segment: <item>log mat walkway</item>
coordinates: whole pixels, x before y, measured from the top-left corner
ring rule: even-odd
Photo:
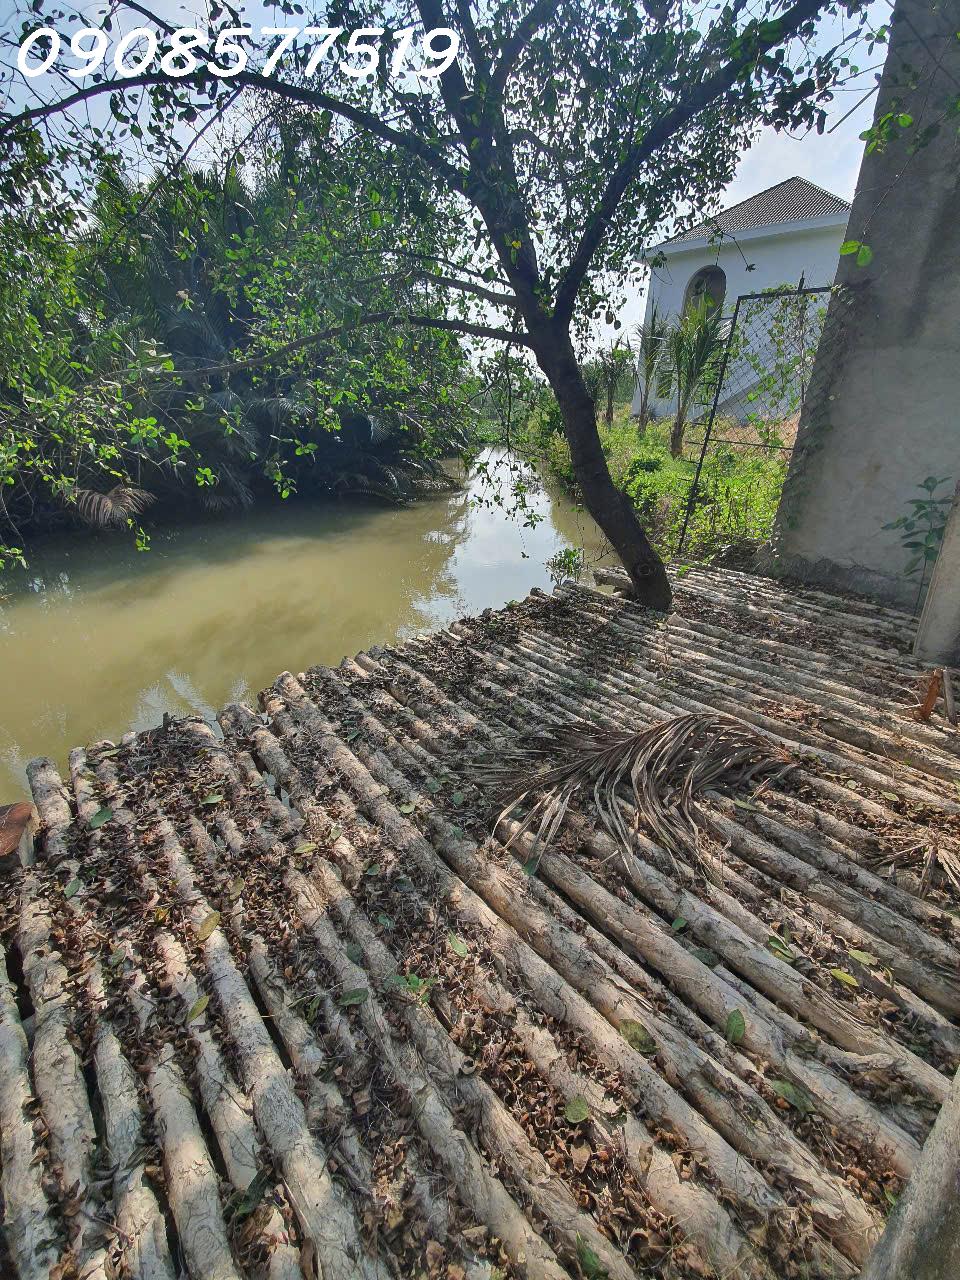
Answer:
[[[677,580],[676,611],[667,621],[624,600],[572,584],[409,642],[275,681],[256,710],[228,706],[215,726],[192,720],[71,753],[68,780],[44,759],[29,768],[42,825],[36,862],[0,885],[0,1114],[6,1275],[170,1280],[575,1277],[853,1277],[860,1270],[914,1164],[960,1059],[960,738],[944,719],[913,720],[920,670],[910,659],[912,620],[898,612],[726,571],[697,569]],[[707,797],[698,865],[672,859],[641,835],[637,857],[624,861],[581,804],[537,863],[505,822],[494,840],[472,762],[529,730],[581,716],[631,728],[705,707],[734,713],[790,751],[798,767],[758,793]]]

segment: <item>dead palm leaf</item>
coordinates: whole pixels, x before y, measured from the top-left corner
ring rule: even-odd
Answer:
[[[745,786],[760,776],[783,773],[793,765],[786,753],[733,717],[711,712],[686,715],[659,722],[635,734],[578,721],[523,738],[516,747],[480,762],[480,781],[491,788],[502,808],[495,826],[533,798],[508,844],[536,826],[533,854],[553,840],[577,791],[590,791],[601,823],[623,852],[630,855],[641,824],[670,854],[696,853],[697,843],[694,797],[708,788]],[[631,796],[635,810],[632,828],[624,817],[623,794]]]
[[[138,487],[126,485],[118,485],[106,493],[86,488],[74,488],[71,497],[76,505],[78,515],[85,523],[99,527],[119,526],[124,528],[130,519],[143,513],[156,500],[154,495]]]

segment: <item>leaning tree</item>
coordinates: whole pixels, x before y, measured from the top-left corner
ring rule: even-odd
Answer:
[[[23,7],[4,39],[8,111],[0,121],[0,198],[49,204],[59,185],[61,201],[82,203],[83,178],[104,154],[139,150],[173,175],[224,114],[242,122],[280,100],[314,116],[322,132],[359,131],[379,142],[378,173],[391,155],[417,199],[398,199],[380,183],[371,194],[370,221],[384,232],[374,269],[396,274],[395,306],[368,314],[344,297],[341,310],[315,331],[290,340],[299,349],[359,325],[396,323],[445,328],[529,351],[556,396],[583,502],[618,553],[641,602],[665,610],[672,599],[666,573],[629,500],[611,481],[598,436],[596,406],[583,378],[580,355],[590,325],[609,310],[609,296],[642,262],[642,247],[658,227],[712,206],[759,127],[822,128],[829,98],[867,24],[867,0],[641,0],[333,0],[327,5],[280,0],[289,27],[247,31],[264,13],[212,0],[207,29],[183,42],[168,18],[136,0],[112,0],[104,25],[113,41],[137,25],[120,68],[109,57],[84,77],[67,78],[97,56],[99,41],[88,35],[69,50],[76,12],[51,0],[16,0]],[[426,200],[446,212],[443,253],[413,251],[404,224]],[[17,66],[18,45],[30,36],[31,54]],[[340,38],[304,33],[308,27],[342,31]]]

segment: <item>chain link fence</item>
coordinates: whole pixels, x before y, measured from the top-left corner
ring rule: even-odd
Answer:
[[[824,330],[828,307],[837,295],[832,287],[801,287],[739,296],[728,322],[723,346],[700,394],[704,408],[685,431],[682,456],[695,466],[675,553],[697,554],[708,548],[715,550],[727,543],[741,547],[763,543],[771,534],[806,399],[815,357],[824,360],[823,342],[840,342],[845,326],[834,321]]]

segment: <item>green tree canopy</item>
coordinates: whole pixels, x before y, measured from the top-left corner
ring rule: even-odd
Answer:
[[[384,277],[407,273],[390,306],[376,310],[332,304],[314,331],[314,341],[326,341],[332,329],[390,323],[447,329],[528,348],[557,397],[584,501],[617,550],[642,600],[662,609],[670,603],[666,574],[625,497],[611,482],[597,436],[595,405],[582,377],[576,343],[605,305],[611,282],[637,267],[642,246],[654,229],[689,210],[700,215],[730,180],[738,157],[760,127],[822,127],[831,92],[867,22],[862,0],[729,0],[694,7],[672,0],[476,2],[353,0],[321,6],[282,1],[280,8],[293,24],[383,28],[385,54],[365,79],[343,73],[352,58],[341,50],[307,74],[312,42],[304,38],[268,67],[275,40],[251,40],[244,69],[222,79],[202,60],[179,77],[158,69],[156,58],[137,76],[86,80],[77,88],[54,75],[29,81],[29,99],[0,126],[7,153],[5,189],[11,196],[45,182],[58,164],[74,199],[81,184],[75,157],[98,160],[105,148],[138,146],[158,163],[170,165],[218,113],[287,107],[315,118],[324,137],[361,135],[375,143],[374,170],[392,169],[401,198],[391,219],[370,215],[370,230],[382,232],[372,261]],[[400,78],[393,66],[397,32],[413,27],[411,58],[417,63],[423,31],[453,29],[460,52],[437,79]],[[20,0],[25,32],[41,26],[69,34],[69,14],[50,0]],[[209,43],[252,17],[230,4],[212,5]],[[440,240],[424,255],[410,235],[425,208],[436,221]],[[110,105],[110,127],[96,136],[77,112],[102,102]],[[148,13],[146,6],[118,0],[112,21]],[[161,53],[171,47],[170,24],[154,16]],[[832,44],[817,37],[825,18],[844,29]]]

